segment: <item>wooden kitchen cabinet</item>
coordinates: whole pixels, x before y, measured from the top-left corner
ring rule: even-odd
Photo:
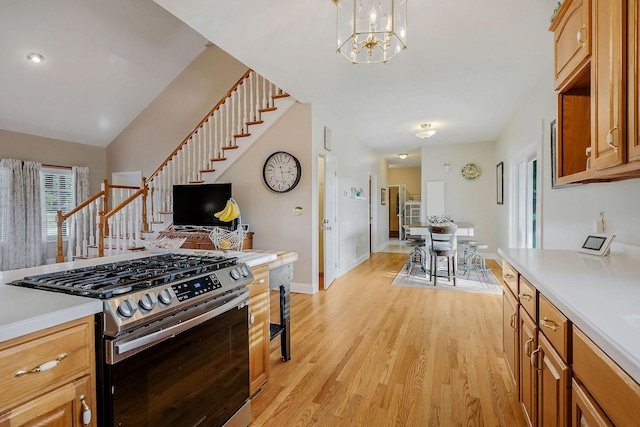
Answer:
[[[614,362],[578,328],[573,327],[573,368],[575,379],[583,385],[595,406],[594,417],[598,416],[598,410],[601,410],[612,423],[617,426],[637,426],[640,419],[640,386]]]
[[[591,168],[595,170],[623,164],[626,159],[626,122],[625,118],[626,110],[625,81],[626,71],[624,67],[626,40],[626,6],[627,0],[593,0],[593,48],[591,72],[591,117],[592,139]]]
[[[262,388],[269,378],[270,364],[270,314],[269,291],[269,268],[266,264],[252,268],[252,273],[254,277],[253,283],[249,285],[250,297],[249,302],[250,316],[249,339],[249,355],[250,395],[252,396]]]
[[[517,301],[509,289],[505,288],[503,294],[503,350],[505,359],[512,383],[515,387],[515,390],[518,391],[519,375],[519,355],[518,351],[519,345],[518,324],[519,320],[518,307]]]
[[[574,378],[572,381],[572,404],[571,427],[582,427],[586,426],[593,427],[612,427],[613,425],[592,397],[580,382]]]
[[[534,366],[538,373],[537,378],[537,397],[538,401],[537,414],[537,425],[543,427],[568,426],[570,421],[570,398],[571,370],[567,363],[554,348],[543,334],[538,334],[538,346],[532,359]]]
[[[635,0],[585,0],[582,6],[583,12],[590,8],[590,23],[585,26],[590,36],[580,40],[591,44],[590,50],[591,54],[578,61],[565,61],[567,66],[556,81],[558,94],[557,147],[555,168],[558,184],[598,182],[640,177],[640,144],[638,132],[640,113],[638,106],[638,74],[640,62],[638,55],[638,7]],[[554,32],[556,60],[571,57],[568,36],[564,35],[568,28],[574,30],[577,24],[567,21],[571,19],[578,21],[576,13],[579,1],[573,0],[564,2],[550,28]]]
[[[531,361],[532,352],[538,347],[537,332],[538,334],[536,323],[522,307],[520,310],[519,346],[520,360],[520,370],[519,374],[520,378],[520,401],[526,418],[530,426],[537,426],[537,410],[536,406],[537,384],[537,372]]]
[[[565,7],[560,9],[550,28],[554,32],[555,52],[555,90],[559,89],[576,70],[582,68],[588,59],[591,53],[591,42],[590,44],[591,31],[590,0],[567,0]]]
[[[17,426],[95,426],[96,403],[95,390],[95,348],[93,315],[84,318],[5,342],[0,344],[0,427]],[[83,419],[84,408],[83,400],[91,411],[92,415],[88,424],[84,424]]]

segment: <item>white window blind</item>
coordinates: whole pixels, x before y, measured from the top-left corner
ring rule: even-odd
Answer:
[[[72,171],[67,169],[41,168],[41,177],[43,212],[43,231],[45,240],[55,240],[57,237],[57,211],[60,210],[63,214],[68,212],[75,207],[74,186]],[[62,226],[62,233],[64,239],[68,236],[68,221],[65,221]]]

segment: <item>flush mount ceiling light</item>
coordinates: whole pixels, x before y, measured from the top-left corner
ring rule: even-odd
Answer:
[[[427,139],[435,134],[437,132],[434,130],[430,130],[431,126],[431,124],[422,124],[420,125],[423,130],[423,131],[416,133],[416,136],[425,139]]]
[[[406,48],[407,0],[332,0],[337,6],[337,52],[341,54],[354,64],[369,63],[384,63]]]
[[[401,153],[397,155],[400,159],[404,160],[405,159],[410,155],[406,153]]]
[[[27,55],[27,59],[32,62],[37,63],[43,62],[44,58],[41,54],[37,53],[31,53]]]

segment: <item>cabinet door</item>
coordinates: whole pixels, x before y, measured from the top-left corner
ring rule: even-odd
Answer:
[[[595,401],[581,383],[573,379],[572,382],[572,412],[571,427],[612,427],[613,425]]]
[[[567,10],[557,17],[559,21],[551,25],[554,30],[555,48],[555,89],[558,90],[569,78],[576,70],[580,69],[589,57],[591,52],[590,31],[591,31],[590,18],[590,0],[575,0],[566,2],[567,4],[563,6]]]
[[[518,349],[519,345],[518,340],[518,305],[514,296],[506,289],[503,294],[503,350],[508,369],[511,375],[512,383],[515,387],[516,393],[518,393],[518,364],[519,354]]]
[[[627,127],[628,153],[627,152],[628,161],[640,161],[640,26],[636,23],[640,23],[640,8],[637,1],[629,1],[628,20],[628,72],[627,76],[628,88],[628,123]]]
[[[539,342],[539,353],[535,359],[537,365],[538,373],[537,377],[538,401],[537,425],[547,427],[563,427],[569,425],[570,380],[571,376],[571,372],[569,367],[566,363],[543,335],[539,334],[538,338]]]
[[[267,381],[269,376],[270,356],[270,308],[269,299],[268,266],[264,266],[252,269],[254,277],[254,282],[250,285],[250,299],[249,303],[250,309],[249,348],[250,395],[254,395]]]
[[[48,427],[68,427],[95,426],[95,401],[92,386],[91,376],[88,375],[71,383],[66,384],[45,394],[37,397],[15,408],[0,415],[0,427],[18,426],[23,427],[33,427],[46,425]],[[93,416],[87,419],[89,423],[85,424],[83,418],[83,406],[81,401],[82,395]]]
[[[592,92],[591,96],[592,132],[592,158],[591,163],[593,169],[601,169],[621,164],[626,161],[626,87],[625,83],[626,73],[624,57],[626,57],[626,0],[593,0],[592,30],[593,50],[591,73]]]
[[[531,356],[533,352],[537,347],[537,328],[536,323],[529,316],[522,307],[520,310],[520,345],[519,349],[520,353],[520,399],[525,416],[530,426],[536,426],[536,387],[537,385],[536,380],[537,372],[531,361]]]

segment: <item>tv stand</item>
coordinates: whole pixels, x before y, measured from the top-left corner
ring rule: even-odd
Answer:
[[[163,238],[163,237],[172,238],[187,238],[181,247],[182,249],[214,250],[215,249],[212,242],[209,237],[209,232],[201,229],[193,229],[189,230],[179,229],[175,229],[173,226],[168,229],[160,232],[158,237]],[[253,238],[254,232],[248,232],[243,242],[243,250],[248,250],[253,249]]]

